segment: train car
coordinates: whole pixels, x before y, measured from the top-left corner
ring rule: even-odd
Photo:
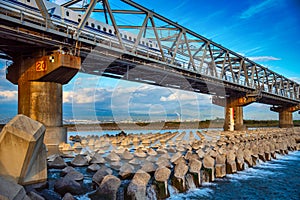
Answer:
[[[48,1],[44,1],[46,7],[50,16],[53,21],[53,23],[60,26],[67,25],[75,30],[81,21],[82,19],[82,14]],[[108,39],[118,43],[118,40],[113,26],[107,24],[92,18],[89,18],[86,22],[84,28],[81,33],[91,37],[96,36],[103,40]],[[26,12],[26,15],[35,20],[43,21],[43,18],[39,10],[35,0],[0,0],[9,4],[9,9],[13,9],[17,12]],[[160,52],[156,41],[146,38],[142,37],[138,45],[137,51],[155,56],[160,56]],[[131,49],[134,45],[137,39],[137,35],[127,31],[120,31],[120,35],[126,48]]]

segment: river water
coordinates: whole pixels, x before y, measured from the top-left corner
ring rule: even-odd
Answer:
[[[277,154],[277,159],[263,163],[262,161],[256,166],[237,173],[232,175],[226,175],[226,177],[221,179],[216,179],[216,181],[212,183],[205,183],[199,188],[188,191],[184,193],[176,193],[175,190],[171,190],[171,196],[168,200],[177,200],[186,199],[186,200],[195,199],[251,199],[255,200],[260,199],[279,199],[277,200],[286,199],[300,200],[300,151],[296,151],[294,152],[289,152],[289,154],[284,156]],[[68,136],[77,134],[82,136],[91,135],[97,135],[95,132],[71,132]],[[116,134],[120,131],[109,131],[98,135],[107,134]],[[141,131],[133,131],[130,133],[141,133]],[[88,199],[87,196],[82,197],[78,199]],[[194,130],[184,130],[188,133]],[[174,130],[165,130],[169,132]],[[154,133],[158,131],[153,131]]]

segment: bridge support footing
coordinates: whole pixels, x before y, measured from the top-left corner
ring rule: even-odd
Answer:
[[[24,56],[20,55],[15,57],[13,65],[9,66],[6,78],[15,84],[18,84],[18,113],[23,114],[33,119],[42,123],[46,128],[44,142],[48,149],[48,153],[55,153],[58,151],[58,147],[61,142],[66,142],[67,136],[67,130],[63,127],[62,110],[62,85],[68,83],[80,69],[81,63],[80,57],[59,53],[61,52],[48,52],[42,50],[29,55]]]
[[[48,149],[55,150],[61,142],[65,142],[67,138],[67,130],[63,127],[62,118],[62,86],[60,83],[48,82],[26,81],[20,81],[18,85],[18,113],[23,114],[29,117],[42,123],[46,128],[44,139],[44,143],[46,144]]]
[[[293,106],[274,106],[270,108],[271,111],[278,112],[279,114],[279,127],[282,128],[290,128],[294,126],[293,123],[293,112],[300,110],[300,105],[297,105]]]
[[[224,131],[242,130],[246,129],[243,123],[243,107],[237,106],[232,107],[228,106],[225,106],[224,110],[225,116],[224,127],[223,125]]]
[[[242,130],[246,129],[245,125],[243,123],[243,106],[246,106],[256,101],[256,96],[240,97],[242,96],[236,97],[225,97],[213,96],[212,103],[216,105],[218,105],[224,107],[225,119],[223,128],[226,131]]]
[[[286,111],[288,110],[284,110],[280,112],[279,113],[279,127],[282,128],[290,128],[294,126],[293,123],[293,119],[292,112]]]

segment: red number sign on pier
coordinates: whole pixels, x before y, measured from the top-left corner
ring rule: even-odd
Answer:
[[[46,71],[47,70],[47,66],[45,61],[37,61],[36,64],[36,71]]]

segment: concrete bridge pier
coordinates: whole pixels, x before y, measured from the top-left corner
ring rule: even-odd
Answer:
[[[300,110],[300,105],[296,106],[288,107],[281,106],[275,107],[271,107],[270,109],[271,111],[278,112],[279,114],[279,127],[282,128],[290,128],[294,126],[293,123],[293,112]]]
[[[218,105],[224,107],[225,119],[223,129],[224,127],[224,131],[244,130],[245,128],[244,124],[243,123],[243,106],[246,106],[256,101],[256,97],[225,97],[213,96],[212,101],[213,104]]]
[[[44,143],[46,144],[49,151],[54,152],[58,149],[58,145],[62,142],[66,142],[67,136],[67,130],[63,127],[62,114],[62,85],[68,83],[80,68],[81,63],[79,57],[63,54],[58,52],[44,53],[46,51],[39,51],[29,56],[19,55],[15,57],[13,65],[8,67],[7,79],[13,83],[18,85],[18,113],[23,114],[33,119],[42,123],[46,128]]]

